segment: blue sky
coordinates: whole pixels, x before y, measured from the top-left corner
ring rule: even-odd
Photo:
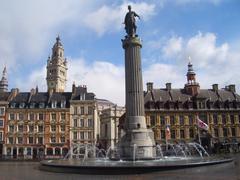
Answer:
[[[238,93],[240,86],[240,68],[240,10],[240,1],[236,0],[155,0],[121,1],[107,0],[97,1],[91,0],[87,1],[75,0],[43,0],[39,1],[25,0],[20,1],[14,0],[1,0],[0,13],[0,69],[6,64],[8,69],[9,89],[17,87],[22,91],[28,91],[38,85],[41,91],[46,91],[46,62],[58,33],[65,48],[65,55],[68,60],[68,79],[66,91],[70,91],[73,80],[78,85],[87,85],[89,91],[94,92],[98,98],[106,98],[120,105],[124,105],[124,59],[121,41],[125,34],[122,22],[127,11],[127,5],[131,4],[133,10],[141,16],[141,20],[137,22],[137,31],[143,42],[142,54],[143,76],[144,82],[153,81],[155,88],[164,88],[166,82],[171,82],[174,88],[183,88],[186,81],[186,76],[188,57],[190,55],[197,75],[197,80],[202,88],[211,88],[212,83],[218,83],[221,88],[231,84],[236,84]]]

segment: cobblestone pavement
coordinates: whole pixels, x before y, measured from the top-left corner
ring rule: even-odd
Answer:
[[[138,175],[115,175],[117,176],[109,175],[88,175],[72,174],[56,173],[41,171],[39,169],[39,162],[0,162],[0,180],[26,180],[30,179],[37,180],[57,180],[62,179],[60,180],[90,179],[106,179],[141,180],[149,179],[174,180],[234,180],[240,180],[240,153],[234,156],[235,160],[234,162],[225,164],[221,164],[212,166],[199,167],[179,170],[165,171],[146,174]]]

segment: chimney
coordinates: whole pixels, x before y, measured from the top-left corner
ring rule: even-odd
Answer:
[[[218,90],[218,84],[213,84],[212,87],[213,91],[217,92]]]
[[[169,91],[171,90],[171,83],[166,83],[166,90]]]
[[[232,84],[228,86],[229,91],[233,93],[237,93],[236,92],[235,84]]]
[[[48,93],[49,95],[49,97],[51,97],[53,93],[53,89],[50,89]]]
[[[75,94],[76,92],[76,87],[75,82],[73,82],[72,87],[72,93]]]
[[[36,93],[38,93],[39,89],[38,91],[38,86],[36,86]]]
[[[19,89],[18,88],[15,88],[11,89],[12,98],[17,97],[15,96],[19,93]]]
[[[152,91],[153,89],[153,83],[151,82],[147,82],[147,91]]]
[[[36,91],[33,87],[30,92],[31,92],[31,96],[32,95],[36,94]]]
[[[87,87],[88,86],[84,85],[83,84],[84,92],[87,93]]]

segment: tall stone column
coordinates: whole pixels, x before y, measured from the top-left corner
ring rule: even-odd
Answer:
[[[126,97],[126,108],[125,131],[126,135],[122,137],[120,145],[120,150],[121,158],[126,159],[151,159],[155,157],[156,153],[154,137],[152,130],[146,128],[146,124],[144,108],[143,84],[142,79],[141,56],[141,46],[142,48],[141,42],[139,38],[135,36],[127,36],[122,42],[123,47],[125,51],[125,75]]]

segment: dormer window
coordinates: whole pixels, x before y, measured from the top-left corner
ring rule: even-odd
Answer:
[[[85,93],[81,93],[83,94],[80,94],[80,100],[85,100]]]
[[[39,103],[39,108],[44,108],[44,103]]]
[[[66,101],[61,101],[61,108],[65,108],[66,106]]]
[[[30,108],[35,108],[35,103],[30,103]]]
[[[198,108],[201,109],[205,109],[206,108],[205,103],[205,101],[199,101],[198,104]]]
[[[17,107],[16,106],[16,103],[11,103],[10,107],[13,108]]]
[[[53,109],[54,108],[57,108],[57,101],[53,101],[51,105]]]
[[[19,108],[24,108],[25,107],[25,103],[20,103]]]

